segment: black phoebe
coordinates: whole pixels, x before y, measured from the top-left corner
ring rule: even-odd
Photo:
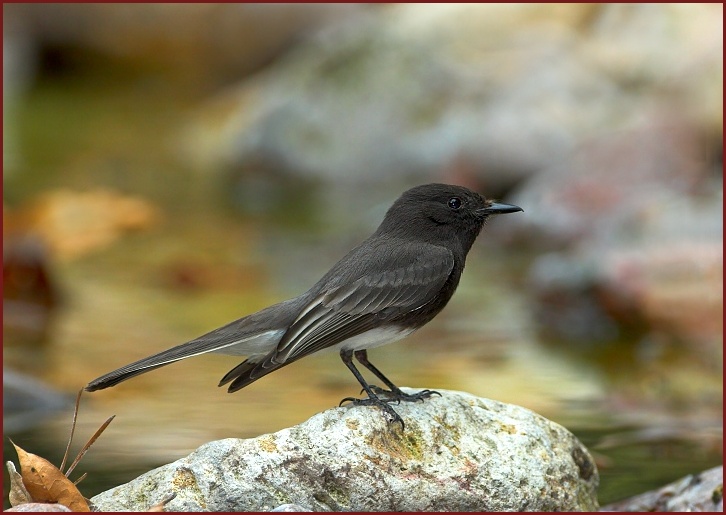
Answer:
[[[374,234],[352,250],[336,264],[310,289],[298,297],[279,303],[237,320],[188,342],[125,366],[91,381],[84,389],[93,391],[113,386],[127,379],[182,359],[210,352],[247,356],[246,360],[227,373],[218,385],[230,384],[227,391],[235,392],[277,369],[322,349],[334,348],[340,351],[341,359],[360,383],[368,397],[363,399],[345,398],[341,403],[349,401],[356,405],[376,405],[385,412],[390,422],[404,422],[388,403],[422,400],[438,392],[426,390],[413,394],[405,394],[368,361],[367,349],[393,342],[410,334],[432,320],[445,306],[457,288],[468,252],[489,216],[523,210],[517,206],[493,202],[464,187],[441,184],[429,184],[412,188],[401,195],[388,210],[383,221]],[[353,363],[353,356],[387,386],[388,390],[368,384]]]

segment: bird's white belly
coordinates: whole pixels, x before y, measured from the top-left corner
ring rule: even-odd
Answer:
[[[399,327],[388,327],[386,328],[377,328],[347,339],[342,342],[331,347],[331,349],[340,350],[357,350],[368,349],[388,344],[406,337],[415,331],[412,329],[407,329]]]
[[[242,355],[247,357],[249,361],[256,362],[268,355],[278,344],[285,332],[284,330],[271,330],[251,336],[239,341],[229,343],[210,352],[229,355]],[[354,351],[373,348],[397,341],[411,334],[415,330],[396,327],[373,329],[367,332],[347,339],[335,345],[317,352],[348,350]]]

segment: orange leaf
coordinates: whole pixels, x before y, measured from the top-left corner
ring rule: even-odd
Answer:
[[[90,511],[88,504],[73,483],[56,467],[42,457],[26,452],[11,441],[16,449],[20,465],[23,482],[28,492],[35,502],[42,502],[59,503],[74,511]]]

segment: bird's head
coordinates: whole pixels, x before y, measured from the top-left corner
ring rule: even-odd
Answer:
[[[461,186],[434,183],[414,187],[404,192],[389,209],[377,232],[404,238],[416,238],[435,243],[443,243],[449,241],[460,241],[466,253],[480,232],[485,222],[490,216],[523,211],[519,206],[494,202],[475,192]]]

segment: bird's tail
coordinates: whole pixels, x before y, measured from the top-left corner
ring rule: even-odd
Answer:
[[[269,307],[251,315],[238,319],[186,343],[182,344],[122,367],[89,382],[84,390],[94,391],[110,387],[136,376],[183,359],[211,352],[234,355],[257,356],[254,362],[259,361],[259,357],[266,356],[273,350],[299,310],[299,306],[307,300],[303,295]],[[250,374],[248,379],[233,382],[233,386],[240,385],[230,392],[243,387],[282,365],[271,362],[263,366],[269,360],[265,358],[260,364],[260,369],[248,359],[224,377],[223,384],[232,380],[239,376]]]
[[[111,387],[121,382],[136,376],[183,359],[211,352],[237,355],[242,354],[248,354],[254,349],[249,345],[253,341],[264,348],[274,345],[280,336],[281,331],[243,332],[241,326],[244,318],[233,322],[190,341],[158,353],[122,367],[89,382],[85,389],[87,391],[94,391]]]
[[[200,348],[199,342],[195,340],[172,348],[127,365],[106,374],[91,381],[86,385],[85,390],[91,392],[111,387],[128,379],[183,359],[205,353],[210,351],[210,349]]]
[[[241,363],[227,373],[221,380],[218,386],[222,386],[231,382],[228,388],[229,393],[235,392],[245,387],[264,376],[297,360],[294,359],[286,362],[278,362],[274,361],[275,352],[272,352],[261,361],[254,362],[249,359]]]

